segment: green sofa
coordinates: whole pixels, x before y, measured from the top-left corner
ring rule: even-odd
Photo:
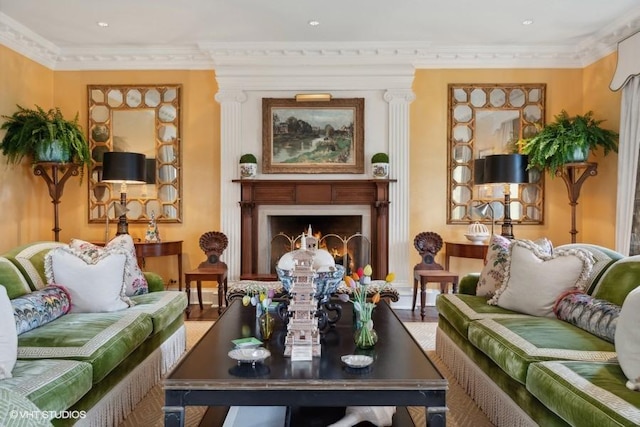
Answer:
[[[187,348],[183,313],[187,303],[185,293],[165,290],[162,278],[152,273],[145,273],[150,293],[130,297],[137,304],[122,311],[99,313],[69,313],[18,336],[18,359],[12,373],[12,378],[0,380],[0,392],[9,399],[1,404],[0,425],[73,425],[116,426],[177,361]],[[35,242],[11,250],[0,256],[0,284],[6,287],[10,300],[45,286],[44,261],[46,253],[62,244],[55,242]],[[43,412],[27,421],[24,416],[16,417],[13,410],[31,406]]]
[[[474,295],[480,274],[470,274],[461,279],[459,294],[440,295],[436,302],[439,318],[436,340],[436,351],[458,381],[494,424],[501,426],[623,426],[640,425],[640,392],[629,390],[625,385],[627,379],[617,362],[614,344],[567,322],[551,317],[536,317],[487,304],[487,297]],[[640,257],[625,257],[611,250],[596,245],[578,244],[556,248],[583,248],[594,256],[596,263],[587,282],[587,293],[596,298],[621,306],[627,294],[640,284]]]

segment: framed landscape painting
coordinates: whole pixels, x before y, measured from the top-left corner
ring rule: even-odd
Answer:
[[[359,174],[364,173],[364,98],[346,98],[320,102],[316,101],[298,102],[294,99],[262,98],[263,118],[263,173],[350,173]]]

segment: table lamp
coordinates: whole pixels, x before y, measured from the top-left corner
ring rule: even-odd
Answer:
[[[116,235],[128,234],[128,226],[126,214],[127,210],[126,206],[127,202],[126,198],[127,184],[144,184],[146,171],[145,164],[145,158],[144,154],[125,152],[105,152],[103,160],[102,182],[117,184],[121,184],[120,191],[120,201],[119,206],[114,205],[116,215],[120,215]]]
[[[497,155],[490,155],[483,158],[474,160],[474,184],[478,185],[485,184],[504,184],[504,215],[501,235],[508,238],[513,239],[513,226],[510,211],[510,184],[528,183],[528,177],[527,169],[528,161],[528,156],[520,154],[499,154]]]

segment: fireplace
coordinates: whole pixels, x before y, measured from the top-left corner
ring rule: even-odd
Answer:
[[[363,267],[371,262],[370,221],[369,207],[365,205],[357,206],[259,206],[258,257],[258,274],[276,274],[275,267],[281,256],[290,251],[300,247],[300,236],[302,232],[310,229],[319,242],[319,248],[326,250],[332,255],[336,264],[344,265],[346,273],[350,274],[359,267]]]
[[[270,253],[271,240],[280,232],[270,226],[273,217],[284,216],[289,223],[293,223],[293,217],[297,220],[294,230],[286,233],[289,238],[294,238],[307,228],[313,217],[329,222],[325,234],[335,234],[344,239],[354,238],[359,240],[360,249],[356,250],[349,256],[355,258],[354,263],[364,262],[364,250],[374,272],[374,278],[384,278],[388,272],[388,205],[389,183],[394,180],[328,180],[320,181],[298,180],[257,180],[234,180],[241,184],[241,266],[241,279],[272,274],[271,267],[273,263]],[[347,222],[352,222],[351,229],[344,228]],[[338,228],[331,228],[334,222]]]

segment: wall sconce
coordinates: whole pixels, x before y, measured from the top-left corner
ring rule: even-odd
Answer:
[[[308,94],[297,94],[295,97],[296,102],[305,102],[309,101],[312,102],[321,101],[319,102],[331,101],[332,97],[330,93],[312,93]]]
[[[528,156],[520,154],[501,154],[497,155],[490,155],[483,158],[474,160],[474,184],[504,184],[504,217],[501,235],[508,238],[513,239],[513,228],[510,211],[510,184],[519,184],[528,182],[527,166],[528,164]]]
[[[128,225],[126,216],[127,208],[126,194],[127,190],[127,184],[144,184],[146,171],[145,162],[145,158],[144,154],[123,152],[105,152],[103,159],[103,163],[102,182],[121,184],[120,191],[120,207],[114,206],[115,211],[119,218],[118,226],[116,235],[128,234]]]

